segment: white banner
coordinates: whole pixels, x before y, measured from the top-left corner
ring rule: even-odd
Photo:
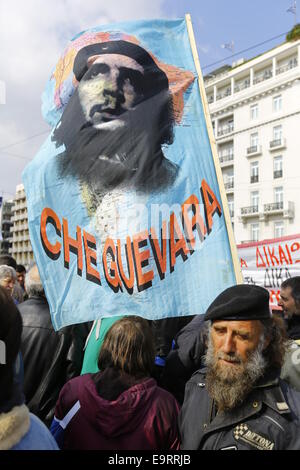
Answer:
[[[270,304],[272,308],[278,308],[280,289],[282,282],[288,278],[296,276],[300,276],[300,234],[274,239],[265,240],[258,242],[243,244],[237,246],[244,280],[245,283],[259,285],[268,289],[270,293]]]

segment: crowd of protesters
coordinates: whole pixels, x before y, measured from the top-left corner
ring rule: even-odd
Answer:
[[[268,291],[258,286],[244,284],[228,288],[215,299],[205,313],[189,317],[178,317],[151,322],[136,316],[120,316],[67,327],[56,332],[53,328],[48,304],[37,267],[34,263],[27,270],[10,256],[0,255],[0,450],[57,450],[61,449],[100,450],[200,450],[204,449],[271,450],[300,449],[300,276],[289,279],[282,283],[279,304],[281,312],[270,312]]]

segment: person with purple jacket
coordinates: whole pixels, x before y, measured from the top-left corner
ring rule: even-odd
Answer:
[[[173,396],[159,387],[151,375],[154,365],[155,351],[152,333],[147,321],[139,317],[129,316],[121,319],[112,325],[106,335],[99,355],[98,364],[100,372],[93,374],[86,374],[71,380],[61,390],[55,410],[55,416],[51,426],[51,431],[61,449],[104,450],[158,450],[179,449],[179,437],[177,425],[177,418],[179,410],[179,405]]]

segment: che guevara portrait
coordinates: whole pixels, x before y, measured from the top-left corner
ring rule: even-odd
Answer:
[[[73,176],[79,181],[82,191],[88,193],[89,205],[92,213],[96,211],[97,206],[103,195],[115,189],[133,189],[141,193],[160,192],[172,187],[179,173],[179,166],[164,156],[164,148],[173,142],[174,113],[167,75],[157,64],[152,57],[143,47],[125,40],[113,40],[86,45],[77,52],[73,66],[73,72],[78,84],[66,107],[54,131],[52,138],[57,148],[64,144],[64,151],[59,156],[59,171],[61,176]]]

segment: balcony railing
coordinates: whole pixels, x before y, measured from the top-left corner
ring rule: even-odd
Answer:
[[[234,92],[238,92],[243,90],[249,87],[250,87],[250,79],[248,79],[241,83],[235,85],[234,90]]]
[[[227,90],[221,93],[218,93],[216,97],[216,99],[217,101],[226,97],[230,96],[231,94],[231,90],[229,87]]]
[[[242,216],[247,215],[257,214],[258,212],[258,205],[252,205],[254,206],[242,207],[241,210],[241,214]]]
[[[263,73],[258,75],[254,78],[253,83],[254,85],[258,83],[262,82],[268,79],[272,78],[273,75],[272,70],[267,70]]]
[[[234,188],[234,181],[232,180],[233,181],[226,182],[225,185],[224,184],[226,190],[229,190]]]
[[[257,183],[259,180],[259,175],[251,175],[250,181],[252,182],[250,183]]]
[[[233,132],[234,128],[234,125],[232,124],[225,126],[219,129],[218,130],[218,136],[226,135],[227,134]]]
[[[274,173],[274,179],[279,178],[281,178],[283,175],[283,170],[275,170]]]
[[[261,151],[261,146],[257,145],[253,145],[247,148],[247,155],[256,154],[260,153]]]
[[[286,144],[285,139],[281,138],[277,139],[275,139],[271,141],[270,142],[270,150],[278,148],[285,147]]]
[[[266,204],[264,204],[264,212],[270,212],[283,210],[283,201],[279,201],[281,202],[277,202]]]
[[[298,66],[298,62],[297,58],[292,59],[294,60],[288,61],[290,62],[286,64],[281,66],[276,69],[276,74],[280,74],[285,72],[289,70]]]
[[[235,158],[234,157],[233,153],[228,153],[226,154],[220,155],[219,159],[220,163],[223,163],[231,161]]]

